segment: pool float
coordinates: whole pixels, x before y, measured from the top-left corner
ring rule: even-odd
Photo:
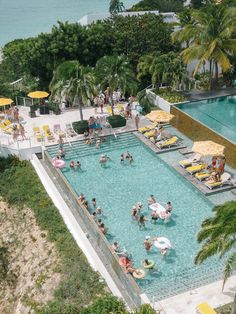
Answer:
[[[137,279],[141,279],[145,277],[146,274],[144,270],[142,269],[136,269],[133,273],[133,277]]]
[[[119,263],[122,267],[126,267],[131,266],[132,262],[130,260],[126,260],[128,259],[124,256],[123,256],[119,258]]]
[[[165,219],[166,217],[166,210],[162,205],[158,203],[154,203],[154,204],[149,205],[149,208],[152,210],[156,211],[161,219]]]
[[[64,160],[58,159],[53,159],[52,161],[52,165],[56,168],[60,168],[60,169],[66,166],[64,165],[66,164]]]
[[[172,247],[171,243],[169,239],[164,237],[158,237],[154,242],[154,246],[160,249],[167,249],[165,248],[170,249]]]
[[[155,262],[152,260],[148,260],[149,264],[147,265],[143,262],[142,264],[145,269],[151,269],[155,266]]]

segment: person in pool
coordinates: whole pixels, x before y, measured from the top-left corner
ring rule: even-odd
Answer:
[[[151,216],[151,223],[154,223],[155,224],[159,218],[159,215],[156,209],[152,211]]]
[[[169,200],[166,205],[166,212],[167,212],[171,213],[173,209],[173,208],[172,204]]]
[[[151,194],[149,198],[148,199],[148,205],[151,205],[157,202],[154,196],[154,195]]]
[[[81,165],[80,161],[77,161],[76,165],[77,167],[77,169],[81,170]]]
[[[96,203],[96,198],[92,198],[92,204],[95,210],[97,204]]]
[[[143,266],[148,266],[152,264],[151,261],[150,261],[147,259],[146,258],[143,262]],[[149,269],[153,269],[154,268],[154,264],[153,267],[149,267]]]
[[[96,213],[97,215],[101,215],[102,213],[102,208],[101,207],[97,207],[96,209]]]
[[[112,251],[115,253],[119,253],[120,251],[119,245],[118,242],[114,242],[112,245]]]
[[[122,163],[123,165],[124,161],[124,154],[121,154],[120,159],[120,163]]]
[[[133,206],[132,209],[131,215],[132,219],[137,220],[138,220],[138,212],[136,206]]]
[[[145,228],[145,221],[149,220],[143,215],[140,215],[139,219],[138,220],[138,224],[140,229],[143,228]]]
[[[150,250],[152,246],[152,242],[150,240],[150,236],[146,236],[143,245],[144,243],[144,247],[147,253],[149,253]]]
[[[72,160],[70,163],[70,167],[71,169],[75,169],[75,162]]]

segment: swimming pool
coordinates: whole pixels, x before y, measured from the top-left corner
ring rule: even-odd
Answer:
[[[236,144],[236,96],[228,96],[226,97],[214,98],[200,101],[181,104],[175,106],[188,114],[195,119],[204,124],[215,131]]]
[[[199,246],[196,241],[196,235],[204,218],[211,216],[212,204],[148,148],[143,144],[131,133],[118,135],[117,139],[111,137],[103,143],[101,148],[90,147],[79,141],[66,148],[66,161],[67,167],[61,170],[77,194],[84,193],[90,204],[93,197],[97,198],[97,204],[103,208],[105,214],[102,218],[109,231],[108,239],[110,243],[116,241],[132,255],[135,267],[140,268],[142,260],[148,257],[156,262],[157,271],[149,272],[143,281],[136,281],[144,292],[150,297],[155,297],[156,300],[177,294],[215,280],[221,277],[223,264],[216,259],[212,258],[199,267],[194,267],[193,260]],[[164,205],[169,200],[173,202],[174,210],[171,223],[165,225],[161,221],[154,225],[150,221],[150,212],[147,207],[147,199],[150,194],[154,194],[159,202]],[[153,247],[147,256],[143,244],[146,234],[152,237],[159,236],[164,236],[170,239],[174,248],[169,255],[163,258],[158,250]],[[137,223],[131,219],[131,208],[137,201],[141,201],[145,208],[144,213],[149,219],[144,230],[139,230]],[[119,159],[121,153],[129,150],[135,159],[133,165],[121,165]],[[105,153],[112,159],[105,168],[101,167],[98,161],[101,153]],[[82,171],[75,171],[68,168],[71,160],[80,160],[82,167]],[[49,154],[54,157],[57,151],[57,146],[48,148]]]

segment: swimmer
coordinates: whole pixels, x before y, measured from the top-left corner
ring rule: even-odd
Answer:
[[[102,220],[100,219],[98,219],[97,224],[100,229],[102,222]]]
[[[95,209],[96,207],[96,198],[92,198],[92,204]]]
[[[167,210],[170,214],[172,212],[173,208],[172,204],[169,200],[166,205],[166,212]]]
[[[166,256],[168,252],[168,248],[166,247],[162,249],[161,248],[160,253],[163,255],[161,256]]]
[[[81,193],[78,199],[80,202],[84,202],[85,200],[84,194],[82,193]]]
[[[114,242],[112,245],[112,251],[115,253],[119,253],[120,250],[118,242]]]
[[[91,145],[93,143],[92,139],[88,138],[85,142],[87,145]]]
[[[143,228],[145,228],[145,221],[149,220],[143,215],[141,215],[138,220],[138,224],[140,229]]]
[[[144,242],[144,247],[147,253],[149,253],[150,250],[152,246],[152,244],[150,240],[150,236],[146,236]]]
[[[121,154],[120,158],[120,162],[123,163],[124,163],[124,154]]]
[[[62,158],[66,157],[65,156],[65,150],[64,152],[63,148],[60,148],[58,152],[58,155]]]
[[[86,210],[89,210],[89,205],[87,201],[84,201],[83,203],[83,207],[84,206]]]
[[[137,220],[138,220],[138,212],[136,206],[133,206],[131,214],[132,219]]]
[[[137,202],[136,205],[135,204],[138,214],[139,216],[142,209],[143,205],[141,202]]]
[[[101,144],[101,140],[99,139],[97,139],[96,143],[96,147],[97,149],[100,148]]]
[[[70,167],[71,169],[75,169],[75,162],[73,161],[70,162]]]
[[[153,210],[151,214],[151,223],[156,223],[159,218],[159,216],[157,210]]]
[[[150,269],[153,269],[154,268],[154,264],[153,267],[151,267],[148,265],[151,265],[151,262],[147,259],[146,258],[143,262],[143,264],[144,266],[149,266],[149,270]]]
[[[164,223],[168,223],[170,221],[171,215],[171,211],[170,213],[167,209],[166,211],[166,215],[165,216]]]
[[[97,215],[101,215],[102,214],[102,210],[101,207],[97,207],[96,209],[96,213]]]
[[[109,157],[105,154],[104,154],[100,156],[99,162],[101,165],[101,166],[105,165],[108,160],[111,160],[110,157]]]
[[[129,159],[129,163],[132,164],[133,161],[134,163],[134,160],[132,156],[132,154]]]
[[[105,226],[103,222],[100,226],[100,228],[99,228],[101,232],[105,235],[106,235],[108,230]]]
[[[154,196],[155,195],[150,195],[150,197],[148,199],[148,205],[151,205],[157,202]]]
[[[81,169],[81,165],[80,161],[76,161],[78,162],[76,163],[77,169]]]
[[[92,215],[93,220],[96,221],[96,212],[93,212]]]

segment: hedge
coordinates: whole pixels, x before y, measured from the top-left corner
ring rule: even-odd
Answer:
[[[108,117],[108,121],[113,128],[120,127],[122,127],[126,125],[126,120],[123,116],[119,115],[113,115]]]
[[[84,121],[77,121],[72,123],[73,128],[77,134],[84,134],[84,132],[89,131],[88,125],[88,121],[86,120],[82,120]]]

